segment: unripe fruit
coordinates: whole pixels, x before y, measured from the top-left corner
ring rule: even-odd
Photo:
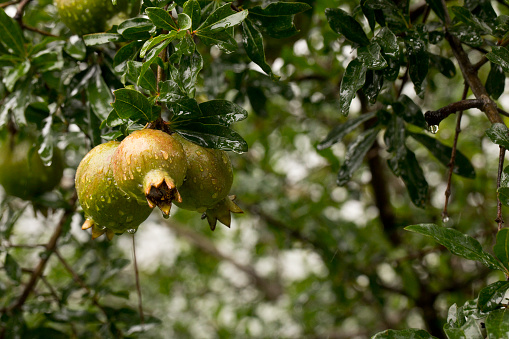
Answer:
[[[146,205],[140,205],[135,200],[128,197],[117,187],[113,178],[113,173],[111,161],[112,155],[118,147],[120,143],[115,141],[111,141],[95,147],[83,158],[77,169],[75,182],[79,201],[85,213],[86,220],[82,227],[84,229],[92,227],[92,236],[94,238],[102,234],[106,231],[110,240],[114,233],[122,233],[128,230],[136,230],[141,223],[147,219],[152,210]]]
[[[169,216],[172,201],[182,201],[178,188],[183,184],[187,168],[187,163],[184,151],[181,144],[169,134],[159,130],[143,129],[132,133],[123,140],[113,156],[113,174],[119,188],[142,204],[148,203],[151,208],[158,206],[165,216]]]
[[[62,154],[58,148],[54,148],[52,162],[51,166],[45,166],[35,148],[35,138],[23,132],[19,132],[14,135],[10,134],[0,140],[0,183],[8,195],[16,196],[26,200],[30,200],[52,190],[59,184],[62,177],[64,165]]]
[[[58,13],[63,23],[73,32],[80,35],[92,33],[103,32],[107,30],[116,24],[118,24],[127,19],[138,14],[141,2],[140,0],[117,0],[117,5],[113,5],[111,0],[55,0]]]
[[[227,197],[233,181],[233,173],[231,163],[227,153],[221,150],[205,148],[189,141],[178,135],[174,137],[183,145],[187,160],[187,169],[186,180],[179,189],[182,198],[182,202],[175,203],[178,207],[189,210],[195,210],[204,214],[207,218],[211,229],[214,230],[218,219],[229,228],[231,221],[231,216],[229,212],[242,213],[242,210],[232,201],[234,197]]]

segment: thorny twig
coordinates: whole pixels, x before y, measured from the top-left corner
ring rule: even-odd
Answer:
[[[445,199],[444,206],[442,214],[442,220],[448,220],[448,211],[447,211],[449,200],[451,193],[451,189],[452,175],[456,158],[457,146],[458,138],[461,131],[461,120],[463,112],[462,109],[458,114],[457,118],[455,134],[450,160],[448,167],[449,167],[448,176],[447,187],[445,193]],[[467,95],[469,87],[465,84],[462,97],[462,101],[464,101]]]

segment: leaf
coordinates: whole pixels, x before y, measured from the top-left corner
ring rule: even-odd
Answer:
[[[169,31],[174,30],[178,30],[178,28],[170,14],[165,10],[161,8],[155,7],[146,8],[145,12],[150,19],[156,27],[164,29]]]
[[[211,148],[219,149],[227,151],[233,151],[239,153],[247,152],[248,148],[247,142],[237,133],[227,127],[216,125],[210,125],[199,123],[190,123],[186,124],[178,125],[174,129],[185,138],[201,146]]]
[[[231,53],[237,49],[237,42],[231,33],[226,30],[221,32],[217,33],[206,31],[197,32],[197,35],[204,44],[208,46],[216,45],[219,48],[227,53]]]
[[[466,8],[458,6],[449,6],[449,11],[454,14],[456,19],[466,24],[471,30],[475,30],[482,34],[491,34],[492,32],[491,28],[484,22],[479,18],[475,16]]]
[[[367,71],[367,67],[360,61],[354,58],[348,65],[343,76],[340,87],[340,97],[339,101],[340,109],[340,113],[346,116],[349,114],[349,110],[351,102],[355,96],[356,92],[362,87],[365,81],[365,76]]]
[[[44,121],[44,125],[39,138],[40,142],[40,146],[38,152],[41,159],[45,166],[51,166],[53,159],[54,139],[54,135],[52,130],[53,120],[53,114],[50,114]],[[53,112],[55,109],[53,107]]]
[[[344,137],[355,129],[361,124],[366,121],[372,118],[376,115],[376,112],[370,112],[355,118],[347,120],[346,122],[335,127],[331,130],[323,141],[317,146],[318,150],[322,150],[330,147],[334,144],[341,141]]]
[[[507,149],[509,149],[509,129],[502,123],[493,123],[490,128],[486,130],[486,134],[490,139],[493,143],[497,144]]]
[[[406,329],[404,330],[387,330],[378,333],[371,338],[374,339],[428,339],[438,339],[424,330],[420,329]]]
[[[381,128],[373,128],[365,131],[356,138],[353,142],[349,144],[347,149],[344,162],[340,169],[337,179],[337,184],[341,186],[345,185],[351,178],[355,171],[359,168],[363,161],[365,156],[369,150],[372,146]]]
[[[489,312],[494,310],[500,307],[505,298],[506,293],[509,288],[509,281],[498,281],[482,289],[479,294],[478,301],[478,306],[481,311],[485,312]]]
[[[495,339],[508,338],[509,330],[509,310],[506,308],[503,309],[495,310],[488,315],[485,325],[488,339]]]
[[[140,77],[138,80],[137,84],[141,83],[140,82],[141,77],[143,77],[145,73],[150,67],[154,62],[158,56],[168,45],[172,40],[173,39],[167,39],[157,47],[150,50],[146,56],[146,57],[140,72]]]
[[[194,96],[196,82],[199,73],[203,67],[203,60],[200,54],[196,51],[193,55],[189,56],[183,56],[181,60],[180,66],[178,70],[172,66],[171,73],[170,72],[171,77],[179,86],[181,92],[186,93],[190,97]]]
[[[196,35],[201,35],[204,31],[208,36],[212,33],[217,33],[233,27],[242,23],[247,17],[249,13],[248,10],[245,10],[238,12],[233,11],[230,4],[226,4],[219,8],[213,13],[209,16],[205,22],[200,25],[196,31]]]
[[[393,58],[397,58],[399,54],[399,46],[396,35],[387,27],[382,27],[375,36],[374,40],[381,46],[384,53],[389,56]]]
[[[120,73],[124,73],[126,68],[127,62],[135,58],[139,51],[142,44],[143,43],[138,41],[134,41],[127,44],[118,50],[114,57],[113,62],[113,66],[116,72]]]
[[[255,25],[249,20],[245,20],[242,24],[242,38],[245,50],[250,59],[259,66],[260,66],[263,71],[269,75],[270,75],[273,80],[280,78],[273,74],[271,67],[267,63],[265,58],[265,54],[263,42],[263,37],[261,33]]]
[[[428,72],[429,62],[429,56],[426,50],[426,44],[417,34],[413,34],[405,39],[405,44],[407,49],[407,53],[409,68],[409,75],[414,85],[414,89],[417,95],[422,97],[424,93],[424,83]]]
[[[152,38],[146,41],[142,47],[140,51],[140,58],[144,58],[147,52],[155,46],[168,39],[172,39],[170,41],[174,39],[176,37],[177,33],[176,31],[173,31],[168,34],[162,34]]]
[[[483,250],[479,242],[475,239],[454,229],[438,226],[434,224],[419,224],[405,227],[406,230],[432,237],[439,243],[447,248],[451,253],[470,260],[478,261],[491,269],[495,269],[505,271],[505,268],[490,254],[484,251]]]
[[[139,80],[139,85],[143,88],[153,93],[157,93],[156,78],[153,72],[147,72],[140,78],[140,74],[143,64],[142,62],[132,61],[128,61],[127,65],[126,76],[131,83],[136,84]]]
[[[397,168],[397,172],[405,184],[410,197],[415,206],[425,208],[427,197],[428,199],[428,185],[422,169],[417,161],[414,153],[405,147],[400,148],[405,152],[397,152],[397,156],[388,161],[392,171],[396,173],[396,166]]]
[[[366,79],[364,84],[362,88],[363,93],[364,93],[371,104],[375,104],[377,99],[378,95],[382,89],[384,83],[384,79],[383,72],[381,71],[368,70],[366,73]]]
[[[128,40],[140,40],[149,39],[151,36],[150,31],[154,29],[154,26],[151,20],[142,17],[138,17],[125,20],[118,26],[117,31],[124,38]]]
[[[160,91],[159,95],[158,100],[163,103],[171,103],[176,102],[185,98],[187,98],[187,94],[180,89],[179,85],[175,81],[171,80],[167,80],[159,83],[159,87]]]
[[[453,78],[456,74],[456,69],[454,64],[449,58],[445,58],[441,56],[430,53],[429,52],[430,62],[432,63],[434,67],[438,69],[439,72],[448,78]]]
[[[371,70],[379,70],[387,67],[387,62],[383,57],[381,53],[381,47],[376,42],[370,44],[367,46],[358,48],[357,51],[358,59],[365,64],[366,67]]]
[[[8,91],[12,92],[18,80],[25,76],[29,72],[31,65],[30,61],[28,59],[13,67],[6,70],[4,74],[3,81]]]
[[[333,31],[337,33],[345,36],[345,38],[349,40],[362,46],[366,46],[370,43],[361,25],[351,16],[346,12],[341,9],[337,8],[327,8],[325,12],[329,25]]]
[[[473,317],[469,317],[467,321],[463,325],[458,328],[450,328],[447,323],[444,327],[444,331],[448,339],[485,339],[483,334],[483,330],[481,329],[479,321]]]
[[[82,39],[79,38],[75,36],[72,36],[66,43],[64,47],[64,51],[73,58],[80,61],[85,59],[86,55],[86,47]]]
[[[183,9],[183,13],[187,14],[191,19],[192,23],[192,30],[194,31],[199,26],[201,18],[201,8],[199,2],[196,0],[189,0],[184,4]]]
[[[110,42],[124,42],[125,40],[122,36],[122,35],[115,33],[95,33],[93,34],[88,34],[83,36],[83,40],[86,46],[92,46],[109,43]]]
[[[7,276],[12,280],[19,283],[21,281],[22,271],[20,266],[19,265],[12,256],[8,253],[7,253],[5,257],[5,263],[4,265]]]
[[[501,66],[493,63],[490,63],[491,68],[487,78],[485,86],[488,93],[495,100],[499,98],[504,91],[505,87],[505,76],[504,71]]]
[[[496,237],[496,242],[493,249],[495,255],[505,267],[509,270],[509,228],[504,228],[499,230]]]
[[[290,37],[299,32],[296,28],[293,22],[294,15],[311,9],[311,6],[305,3],[293,2],[274,2],[263,8],[260,6],[256,6],[249,9],[249,17],[258,27],[262,32],[274,38],[285,38]]]
[[[129,119],[135,121],[151,122],[158,117],[153,114],[151,106],[147,98],[141,93],[135,90],[125,88],[114,91],[115,100],[112,105],[120,118],[123,119]]]
[[[217,99],[204,102],[199,104],[199,108],[203,114],[204,117],[207,117],[207,122],[216,123],[228,127],[233,123],[246,119],[248,115],[247,111],[240,106],[230,101],[226,100]]]
[[[178,15],[178,19],[179,29],[182,30],[187,30],[191,29],[192,25],[192,21],[190,17],[187,14],[183,13],[179,13]]]
[[[492,49],[490,53],[486,54],[486,56],[491,62],[501,66],[504,71],[505,72],[509,72],[509,51],[507,48],[500,46],[492,46]]]
[[[409,135],[428,149],[432,153],[435,158],[441,162],[444,166],[448,167],[450,161],[450,157],[452,153],[452,148],[443,144],[439,140],[430,137],[424,134],[408,132]],[[474,168],[466,156],[462,154],[459,150],[456,150],[456,154],[455,161],[453,169],[453,173],[457,174],[464,177],[472,179],[476,177]]]
[[[6,14],[3,8],[0,8],[0,43],[10,52],[8,53],[14,54],[22,58],[26,57],[26,51],[24,43],[24,38],[23,33],[18,23],[13,19]]]
[[[89,81],[86,88],[87,96],[88,100],[93,111],[97,117],[100,121],[106,120],[111,110],[111,104],[113,101],[113,96],[111,90],[107,85],[102,76],[99,67],[93,77]]]
[[[401,95],[398,102],[392,103],[393,110],[397,115],[401,117],[407,122],[424,129],[427,128],[427,124],[424,118],[424,116],[419,106],[411,99],[405,95]]]

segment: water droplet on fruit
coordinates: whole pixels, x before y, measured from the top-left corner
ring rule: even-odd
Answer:
[[[130,172],[130,177],[132,181],[134,178],[134,176],[132,172]]]
[[[137,168],[136,166],[136,171],[139,172],[141,172],[141,168],[139,165]]]
[[[218,194],[216,191],[212,196],[213,199],[216,199],[218,195]]]
[[[127,161],[127,164],[130,165],[131,163],[131,155],[129,155],[126,161]]]
[[[164,159],[167,160],[169,156],[167,152],[163,150],[161,150],[161,152],[163,156]]]
[[[137,229],[132,228],[134,229],[129,229],[128,228],[127,233],[131,234],[135,234],[137,231]]]
[[[428,125],[427,130],[433,134],[436,134],[439,130],[439,126],[437,125]]]

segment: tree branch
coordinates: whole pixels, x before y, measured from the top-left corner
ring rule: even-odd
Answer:
[[[458,111],[462,111],[473,108],[477,108],[482,110],[485,105],[485,101],[478,99],[471,99],[467,100],[463,100],[450,104],[435,111],[427,111],[424,116],[426,121],[429,126],[439,125],[441,121],[448,117],[450,115]]]

